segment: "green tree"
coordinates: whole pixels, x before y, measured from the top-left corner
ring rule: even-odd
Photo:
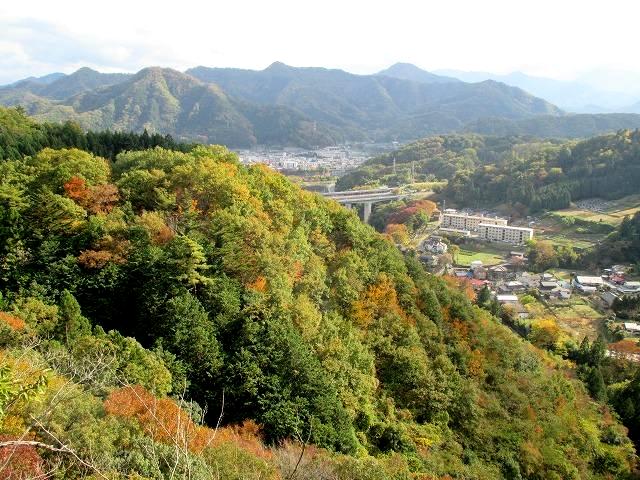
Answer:
[[[59,321],[62,328],[62,337],[69,345],[81,337],[91,333],[91,324],[89,320],[82,315],[80,306],[76,299],[68,290],[64,290],[61,295],[59,307]]]

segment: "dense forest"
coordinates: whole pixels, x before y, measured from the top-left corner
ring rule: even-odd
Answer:
[[[625,217],[621,223],[612,234],[611,234],[599,245],[591,251],[585,259],[593,263],[606,264],[604,263],[622,262],[640,265],[640,214],[637,213],[632,216]]]
[[[444,179],[449,181],[442,194],[460,206],[480,205],[491,206],[506,203],[524,212],[564,208],[573,201],[593,197],[612,199],[640,192],[640,130],[622,130],[616,133],[579,141],[542,141],[527,137],[486,137],[475,135],[463,135],[431,137],[406,146],[399,150],[369,160],[363,166],[341,178],[336,185],[336,189],[347,189],[363,185],[381,184],[396,185],[410,181],[413,170],[413,181]]]
[[[119,153],[113,161],[76,148],[45,148],[36,153],[0,160],[0,468],[8,479],[51,475],[55,478],[334,479],[515,479],[632,478],[636,453],[624,429],[605,404],[593,400],[582,383],[572,378],[571,366],[519,338],[490,313],[473,304],[468,290],[452,281],[428,275],[414,257],[405,255],[348,209],[300,188],[264,166],[241,166],[236,155],[219,146],[196,146],[185,152],[160,147]],[[426,215],[429,205],[409,205],[400,216]],[[13,138],[31,138],[26,132],[13,132]],[[26,151],[18,139],[12,150]]]
[[[52,123],[38,123],[29,118],[21,108],[0,108],[0,161],[6,159],[16,160],[26,156],[35,154],[44,148],[78,148],[111,160],[115,159],[116,155],[124,151],[136,150],[160,147],[187,152],[193,145],[175,142],[170,135],[150,134],[145,130],[142,134],[114,131],[84,132],[76,123],[69,121],[62,124]]]

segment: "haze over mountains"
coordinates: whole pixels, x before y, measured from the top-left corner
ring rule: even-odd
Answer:
[[[514,72],[507,74],[497,74],[486,72],[451,70],[438,70],[437,75],[446,75],[465,82],[479,82],[487,80],[495,80],[524,89],[534,95],[542,97],[568,111],[579,113],[640,113],[640,82],[635,86],[624,83],[612,84],[608,78],[597,72],[584,75],[573,81],[565,81],[529,75],[521,72]]]
[[[432,134],[465,131],[529,134],[547,136],[576,137],[640,126],[640,115],[568,115],[555,105],[520,88],[493,79],[472,83],[428,72],[409,64],[397,64],[375,75],[355,75],[344,71],[321,68],[298,68],[276,62],[263,70],[197,67],[184,72],[158,67],[145,68],[136,74],[102,73],[85,67],[69,75],[57,73],[38,78],[30,78],[0,88],[0,104],[21,105],[31,114],[42,120],[76,120],[86,129],[145,130],[170,134],[182,139],[244,147],[256,145],[322,146],[351,141],[406,141]]]

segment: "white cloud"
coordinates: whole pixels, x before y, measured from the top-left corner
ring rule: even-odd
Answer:
[[[341,68],[358,73],[371,73],[397,61],[408,61],[430,70],[447,68],[491,71],[502,73],[517,70],[559,78],[573,78],[581,72],[603,67],[640,72],[640,66],[632,51],[640,5],[622,0],[610,0],[605,4],[589,0],[526,0],[520,1],[498,0],[411,1],[345,0],[304,1],[296,0],[237,0],[233,2],[184,0],[177,2],[114,0],[107,2],[23,0],[0,6],[0,42],[4,45],[19,45],[22,50],[13,48],[8,58],[0,58],[0,82],[56,70],[68,71],[78,65],[87,65],[106,70],[134,71],[148,65],[160,65],[183,69],[197,65],[263,68],[275,60],[299,66],[324,66]]]

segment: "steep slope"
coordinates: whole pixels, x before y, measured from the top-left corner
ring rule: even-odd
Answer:
[[[171,133],[181,138],[186,130],[192,138],[212,142],[224,140],[233,145],[255,143],[255,138],[248,121],[236,111],[224,93],[214,86],[207,86],[191,77],[170,69],[148,68],[142,70],[128,81],[114,86],[74,97],[68,102],[79,115],[80,119],[103,128],[138,131],[145,129]]]
[[[41,119],[57,121],[68,119],[75,120],[86,129],[99,130],[105,129],[158,132],[170,134],[178,138],[207,143],[222,143],[237,147],[245,147],[260,143],[272,143],[304,145],[323,145],[335,143],[341,139],[341,135],[311,121],[303,115],[283,106],[259,106],[229,98],[217,85],[203,83],[193,77],[174,70],[155,67],[145,69],[119,83],[84,92],[60,102],[49,101],[31,93],[21,100],[11,97],[11,103],[26,103],[26,110]]]
[[[80,409],[72,396],[66,410],[83,423],[46,419],[72,448],[94,454],[111,470],[165,479],[176,472],[168,466],[165,473],[148,474],[147,462],[130,460],[126,446],[137,453],[156,446],[128,440],[146,434],[186,458],[198,452],[210,463],[218,458],[206,455],[212,430],[195,428],[180,444],[156,422],[181,423],[171,402],[157,405],[141,388],[117,388],[119,378],[127,385],[135,382],[159,394],[186,392],[191,400],[210,407],[205,419],[214,427],[224,407],[223,423],[257,422],[267,442],[286,450],[293,439],[342,454],[331,455],[309,446],[299,477],[318,478],[318,471],[329,478],[393,480],[411,478],[623,478],[633,469],[633,448],[621,427],[602,405],[590,400],[581,384],[571,379],[569,367],[527,344],[485,311],[471,304],[464,286],[427,274],[416,259],[402,253],[349,210],[300,188],[264,166],[245,167],[224,147],[198,147],[187,153],[159,149],[121,153],[112,164],[79,150],[45,150],[32,157],[0,162],[2,185],[0,227],[1,305],[40,336],[66,345],[74,358],[55,349],[57,365],[68,369],[76,355],[94,368],[93,358],[106,373],[88,387],[106,403]],[[111,328],[134,337],[153,354],[114,333],[103,333]],[[108,419],[93,428],[85,423],[90,415]],[[102,432],[111,432],[101,448],[94,447]],[[129,417],[132,429],[112,430]],[[199,418],[198,405],[181,403]],[[1,428],[18,430],[16,419]],[[264,458],[283,469],[285,461]],[[251,458],[239,456],[235,462],[242,465]],[[198,472],[197,480],[212,478]]]
[[[459,82],[460,80],[454,77],[437,75],[435,74],[421,69],[412,64],[406,63],[397,63],[381,71],[375,75],[385,76],[423,83],[444,83]]]

